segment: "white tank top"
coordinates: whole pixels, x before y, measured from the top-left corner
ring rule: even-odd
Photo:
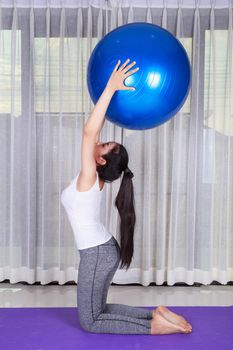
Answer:
[[[70,185],[63,190],[61,196],[61,201],[67,213],[74,235],[76,245],[78,250],[80,250],[96,246],[104,243],[108,241],[112,236],[107,230],[100,220],[100,207],[102,195],[103,190],[100,190],[99,183],[99,178],[98,173],[96,170],[97,178],[95,184],[87,191],[81,192],[76,189],[76,184],[79,174],[71,181]]]

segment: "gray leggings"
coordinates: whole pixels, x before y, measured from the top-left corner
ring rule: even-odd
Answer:
[[[79,250],[80,256],[80,261],[78,273],[77,296],[77,301],[80,325],[85,330],[89,332],[98,333],[129,334],[151,334],[151,329],[152,311],[141,308],[129,306],[121,304],[106,304],[108,289],[111,282],[120,262],[120,248],[116,240],[113,236],[110,240],[103,244],[90,248]]]

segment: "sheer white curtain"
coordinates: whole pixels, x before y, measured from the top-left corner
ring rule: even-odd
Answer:
[[[0,155],[1,159],[0,176],[0,281],[8,280],[12,283],[22,282],[46,284],[56,280],[60,285],[70,281],[77,282],[79,255],[75,245],[71,228],[60,201],[61,191],[78,172],[80,165],[80,151],[82,128],[93,107],[87,90],[86,71],[89,56],[97,42],[109,31],[118,26],[131,22],[150,22],[166,28],[180,40],[186,49],[192,64],[192,90],[181,111],[171,120],[158,128],[142,131],[135,131],[119,128],[106,120],[102,135],[103,141],[113,139],[124,144],[130,155],[129,164],[134,173],[135,202],[137,218],[135,234],[135,253],[130,269],[117,271],[112,282],[122,284],[137,283],[147,286],[151,283],[172,285],[177,282],[210,284],[213,280],[225,284],[233,279],[233,118],[232,5],[230,1],[224,8],[218,8],[213,5],[202,8],[195,2],[196,6],[192,8],[185,7],[182,1],[172,8],[163,3],[157,8],[143,4],[134,7],[133,2],[109,2],[107,10],[103,1],[95,2],[95,6],[80,3],[75,7],[21,7],[15,2],[13,7],[1,6],[0,11]],[[111,233],[118,239],[119,219],[114,203],[119,187],[120,180],[106,186],[103,196],[102,219]]]

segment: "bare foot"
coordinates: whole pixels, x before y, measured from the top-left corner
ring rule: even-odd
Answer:
[[[192,327],[191,324],[186,321],[185,318],[179,315],[174,313],[164,306],[159,305],[152,313],[154,318],[156,314],[159,314],[169,321],[178,326],[187,328],[191,331],[192,331]]]
[[[182,327],[171,322],[170,322],[165,318],[158,312],[156,312],[151,322],[151,334],[155,335],[158,334],[165,334],[184,333],[190,333],[190,329],[189,331],[187,327]]]

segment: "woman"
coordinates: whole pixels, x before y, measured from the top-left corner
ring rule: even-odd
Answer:
[[[105,114],[113,94],[118,90],[135,90],[135,88],[124,86],[124,80],[140,68],[130,69],[136,62],[129,64],[129,58],[120,67],[120,60],[116,65],[104,90],[85,125],[82,137],[81,164],[80,173],[62,193],[61,200],[67,212],[75,237],[76,242],[80,255],[80,261],[78,275],[78,293],[77,298],[79,317],[81,327],[88,332],[101,333],[136,334],[156,334],[187,333],[191,332],[192,326],[182,317],[161,306],[151,311],[141,308],[118,304],[106,304],[108,288],[121,260],[121,267],[129,268],[133,254],[133,240],[135,220],[133,182],[132,181],[133,174],[128,167],[128,154],[124,146],[114,141],[103,143],[99,142],[99,135],[104,123]],[[100,221],[100,202],[105,182],[112,182],[120,177],[124,173],[115,203],[120,215],[120,247],[116,240],[106,229]]]

